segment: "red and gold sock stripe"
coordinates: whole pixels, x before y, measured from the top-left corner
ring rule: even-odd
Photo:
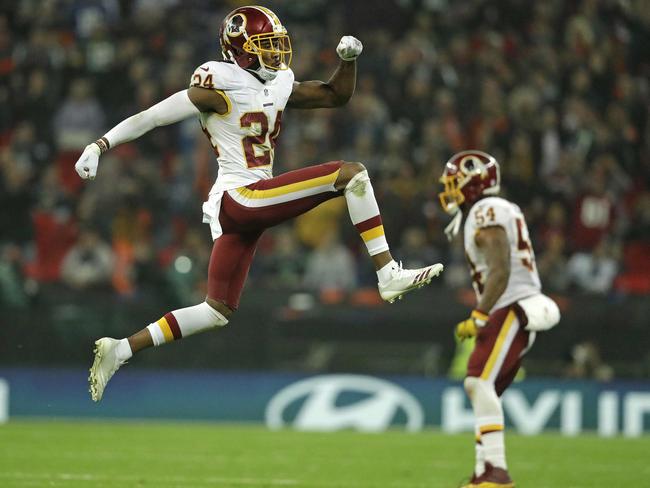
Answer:
[[[378,215],[357,224],[355,226],[364,242],[368,242],[372,240],[385,235],[384,228],[382,222],[381,216]]]
[[[504,426],[499,424],[491,424],[487,425],[481,426],[479,428],[481,436],[489,434],[495,432],[499,432],[504,430]]]
[[[180,328],[176,319],[172,313],[170,312],[157,321],[158,326],[162,332],[166,342],[170,342],[182,338],[182,334]]]

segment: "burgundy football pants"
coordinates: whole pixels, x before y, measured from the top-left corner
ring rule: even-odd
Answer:
[[[267,180],[261,180],[245,187],[224,192],[219,213],[219,220],[224,234],[214,241],[209,267],[208,282],[208,297],[223,303],[233,310],[237,309],[244,284],[246,280],[258,241],[264,230],[300,215],[328,200],[342,195],[342,191],[337,191],[334,185],[343,162],[335,161],[291,171]]]

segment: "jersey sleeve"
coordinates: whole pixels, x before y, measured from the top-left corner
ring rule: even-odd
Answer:
[[[189,86],[220,90],[231,90],[237,88],[237,80],[232,64],[224,62],[210,61],[199,65],[194,71],[190,79]]]
[[[471,209],[468,216],[468,222],[475,232],[483,228],[498,226],[502,227],[507,230],[509,228],[513,218],[513,209],[510,203],[500,198],[486,198],[476,203]]]
[[[289,67],[287,70],[279,72],[281,73],[281,76],[287,80],[282,83],[286,86],[285,90],[286,98],[290,97],[290,96],[293,91],[293,87],[295,79],[295,76],[292,70]]]
[[[288,68],[286,71],[289,83],[292,85],[295,80],[295,75],[292,69]]]

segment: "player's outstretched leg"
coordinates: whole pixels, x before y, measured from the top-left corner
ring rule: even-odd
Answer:
[[[135,353],[148,347],[157,346],[219,326],[225,326],[228,322],[228,318],[232,312],[224,304],[209,299],[198,305],[177,310],[168,313],[160,319],[130,337],[119,340],[106,337],[100,339],[95,342],[94,361],[90,369],[89,382],[89,390],[93,401],[97,402],[101,400],[105,389],[108,382],[119,368]]]
[[[432,279],[440,274],[443,269],[443,265],[439,263],[418,269],[405,269],[392,258],[386,238],[379,209],[368,173],[364,166],[360,163],[343,163],[336,184],[337,188],[343,189],[351,219],[360,234],[375,265],[378,277],[378,286],[381,297],[391,303],[397,299],[401,299],[404,294],[430,283]]]

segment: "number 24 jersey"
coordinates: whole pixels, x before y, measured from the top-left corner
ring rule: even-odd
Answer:
[[[489,272],[483,251],[476,245],[475,238],[476,234],[483,228],[498,226],[502,227],[506,232],[510,249],[510,265],[511,269],[507,287],[494,306],[492,310],[504,307],[524,298],[537,294],[541,292],[541,285],[535,262],[535,258],[524,216],[518,206],[500,197],[489,197],[480,200],[473,205],[468,214],[464,227],[464,241],[465,251],[472,277],[472,282],[479,301]]]
[[[211,192],[228,190],[244,186],[260,180],[271,178],[275,147],[281,126],[282,114],[293,88],[294,76],[290,69],[279,71],[274,80],[263,83],[250,73],[231,63],[215,61],[209,61],[198,67],[191,76],[190,85],[215,90],[222,94],[226,100],[228,109],[224,115],[205,112],[200,114],[201,127],[210,141],[219,164],[219,170],[217,180]]]

